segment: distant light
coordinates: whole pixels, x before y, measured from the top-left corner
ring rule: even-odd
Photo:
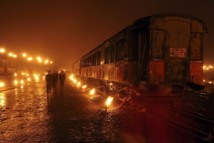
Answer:
[[[18,80],[15,79],[14,82],[15,86],[16,85],[18,84]]]
[[[32,61],[34,59],[32,57],[28,57],[27,59],[28,61]]]
[[[8,56],[11,57],[13,56],[13,53],[10,52],[9,54],[8,52]]]
[[[24,84],[24,80],[20,80],[20,84]]]
[[[37,59],[37,61],[41,63],[42,62],[42,58],[38,56]]]
[[[30,76],[29,78],[28,76],[27,81],[30,82],[31,80]]]
[[[17,58],[18,56],[15,54],[12,55],[13,58]]]
[[[5,53],[6,49],[5,51],[5,48],[0,48],[0,53]]]
[[[27,57],[27,55],[28,54],[24,53],[23,52],[22,57],[26,58],[24,57]]]
[[[5,85],[5,83],[4,82],[0,82],[0,87],[4,87]]]
[[[17,73],[14,73],[14,77],[17,77]]]
[[[47,58],[44,62],[44,64],[48,64],[49,62],[49,60]]]
[[[38,82],[39,80],[39,75],[37,74],[33,74],[35,81]]]

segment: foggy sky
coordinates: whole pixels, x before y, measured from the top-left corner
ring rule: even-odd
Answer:
[[[213,12],[214,0],[0,0],[0,46],[4,46],[7,50],[13,50],[18,53],[25,51],[34,55],[43,55],[52,59],[56,63],[66,67],[71,68],[73,63],[86,53],[95,47],[139,18],[158,13],[167,12],[187,14],[199,18],[203,20],[208,29],[208,34],[205,34],[203,46],[205,47],[204,54],[205,62],[210,63],[214,63],[214,23]]]

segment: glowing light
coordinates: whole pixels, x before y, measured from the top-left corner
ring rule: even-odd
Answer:
[[[12,55],[13,58],[17,58],[18,56],[15,54]]]
[[[49,60],[47,58],[44,62],[44,64],[48,64],[49,62]]]
[[[81,86],[81,82],[77,82],[77,86],[80,87]]]
[[[28,57],[27,59],[28,61],[32,61],[34,59],[32,57]]]
[[[24,85],[22,84],[24,84],[24,80],[20,80],[20,84]]]
[[[74,81],[72,82],[76,84],[78,82],[77,79],[75,79],[73,74],[69,76],[69,79],[72,81]]]
[[[84,89],[88,86],[86,85],[84,85],[83,84],[82,89]]]
[[[42,59],[39,55],[37,58],[37,61],[41,63],[42,61]]]
[[[23,52],[22,57],[26,58],[24,57],[27,57],[27,55],[28,54],[24,53]]]
[[[11,57],[13,56],[13,53],[10,52],[9,54],[8,52],[8,56]]]
[[[109,96],[108,97],[106,101],[105,104],[108,108],[110,106],[113,100],[113,97]]]
[[[14,73],[14,77],[17,77],[17,73]]]
[[[14,82],[14,85],[18,85],[18,80],[14,80],[13,84]]]
[[[5,51],[5,48],[0,48],[0,53],[5,53],[6,49]]]
[[[0,82],[0,87],[4,87],[5,85],[5,83],[4,82]]]
[[[38,82],[39,80],[39,75],[35,74],[33,75],[35,80],[36,81]]]
[[[31,80],[30,76],[29,78],[28,76],[27,81],[30,82]]]
[[[94,95],[95,93],[95,89],[94,88],[90,90],[89,93],[90,95]]]
[[[0,93],[0,106],[5,106],[6,102],[5,103],[6,98],[5,100],[5,95],[2,93]]]
[[[213,67],[212,65],[211,65],[203,65],[203,70],[208,71],[214,68]]]

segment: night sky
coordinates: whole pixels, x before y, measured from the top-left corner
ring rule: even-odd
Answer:
[[[95,47],[139,18],[158,13],[168,12],[185,14],[200,18],[204,22],[208,29],[208,33],[204,37],[204,55],[205,63],[214,63],[214,19],[213,15],[214,9],[214,0],[57,0],[0,0],[0,47],[3,46],[8,50],[12,50],[17,53],[26,52],[33,55],[40,55],[48,57],[58,64],[65,67],[71,68],[73,63],[86,53]]]

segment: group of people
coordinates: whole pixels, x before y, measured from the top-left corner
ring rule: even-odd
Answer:
[[[63,89],[65,81],[66,76],[64,71],[62,69],[59,74],[57,71],[51,72],[50,69],[46,75],[45,80],[46,78],[46,88],[47,94],[51,94],[50,93],[53,88],[53,91],[57,91],[58,85],[59,85],[61,91]]]

